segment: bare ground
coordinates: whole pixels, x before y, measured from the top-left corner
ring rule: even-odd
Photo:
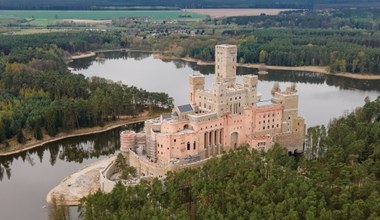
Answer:
[[[271,15],[278,15],[280,12],[292,10],[293,9],[186,9],[186,12],[187,11],[200,14],[207,15],[213,18],[229,17],[236,16],[257,16],[262,14]]]
[[[80,170],[72,174],[64,179],[55,187],[49,192],[46,198],[48,203],[52,203],[54,197],[58,205],[68,205],[72,206],[75,205],[79,205],[80,199],[90,194],[94,193],[100,189],[100,171],[108,165],[111,161],[115,160],[115,156],[114,156],[95,162],[84,167]]]
[[[106,24],[111,24],[112,22],[112,20],[98,20],[82,19],[62,19],[57,22],[65,23],[70,22],[68,23],[82,24],[89,25]]]
[[[90,52],[88,53],[83,53],[71,56],[71,58],[72,60],[86,58],[96,56],[96,53],[94,52]]]

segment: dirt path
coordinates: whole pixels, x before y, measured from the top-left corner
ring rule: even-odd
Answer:
[[[71,56],[72,61],[73,60],[85,58],[96,56],[96,53],[94,52],[88,52],[90,53],[85,53]]]
[[[55,197],[58,205],[68,205],[72,206],[75,205],[79,205],[79,200],[84,197],[90,194],[90,193],[94,193],[100,189],[100,171],[108,165],[111,161],[115,160],[116,156],[111,156],[111,157],[95,162],[84,167],[80,170],[72,174],[64,179],[55,187],[49,192],[46,198],[48,203],[52,203],[52,199]]]

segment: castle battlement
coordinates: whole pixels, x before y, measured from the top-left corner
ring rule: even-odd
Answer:
[[[303,151],[305,128],[304,119],[298,115],[298,97],[295,84],[282,91],[276,83],[271,92],[273,97],[268,100],[261,100],[261,93],[257,92],[258,77],[254,75],[245,75],[241,83],[236,83],[237,46],[224,44],[215,46],[215,78],[211,88],[205,89],[205,77],[201,74],[189,74],[189,103],[174,107],[170,115],[164,115],[159,118],[145,121],[144,133],[125,132],[121,133],[121,151],[134,151],[133,164],[136,165],[136,158],[141,157],[145,168],[139,171],[145,175],[156,175],[158,171],[152,172],[160,167],[165,167],[170,165],[171,169],[179,164],[193,163],[206,160],[211,157],[236,148],[242,145],[246,145],[253,149],[268,150],[274,143],[278,143],[292,153]],[[149,169],[146,164],[158,164]],[[159,171],[160,175],[164,172]]]

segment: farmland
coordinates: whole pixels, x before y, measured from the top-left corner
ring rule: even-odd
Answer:
[[[170,11],[169,10],[141,11],[126,11],[59,11],[21,11],[6,10],[4,11],[0,11],[0,24],[8,23],[14,21],[18,21],[23,20],[25,25],[31,25],[44,26],[56,23],[57,21],[65,19],[97,20],[107,20],[114,19],[122,17],[126,18],[131,17],[143,17],[148,19],[161,21],[162,20],[200,20],[206,17],[200,14],[178,10],[174,10]]]

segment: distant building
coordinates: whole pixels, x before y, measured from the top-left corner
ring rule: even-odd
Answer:
[[[169,170],[176,170],[184,167],[196,165],[210,157],[218,155],[230,150],[235,149],[242,145],[248,145],[251,149],[266,150],[272,147],[274,143],[278,143],[292,153],[299,153],[303,151],[305,128],[304,119],[298,115],[298,96],[294,87],[290,87],[283,91],[276,87],[272,90],[272,98],[268,100],[261,100],[261,94],[257,92],[258,76],[250,75],[244,75],[242,84],[236,83],[236,69],[237,47],[233,45],[217,45],[215,49],[215,79],[211,89],[205,89],[205,79],[202,74],[189,75],[189,104],[174,107],[170,115],[164,115],[159,118],[145,121],[145,127],[143,132],[137,134],[131,131],[121,132],[121,151],[128,155],[130,165],[137,167],[140,174],[147,176],[163,176]]]

